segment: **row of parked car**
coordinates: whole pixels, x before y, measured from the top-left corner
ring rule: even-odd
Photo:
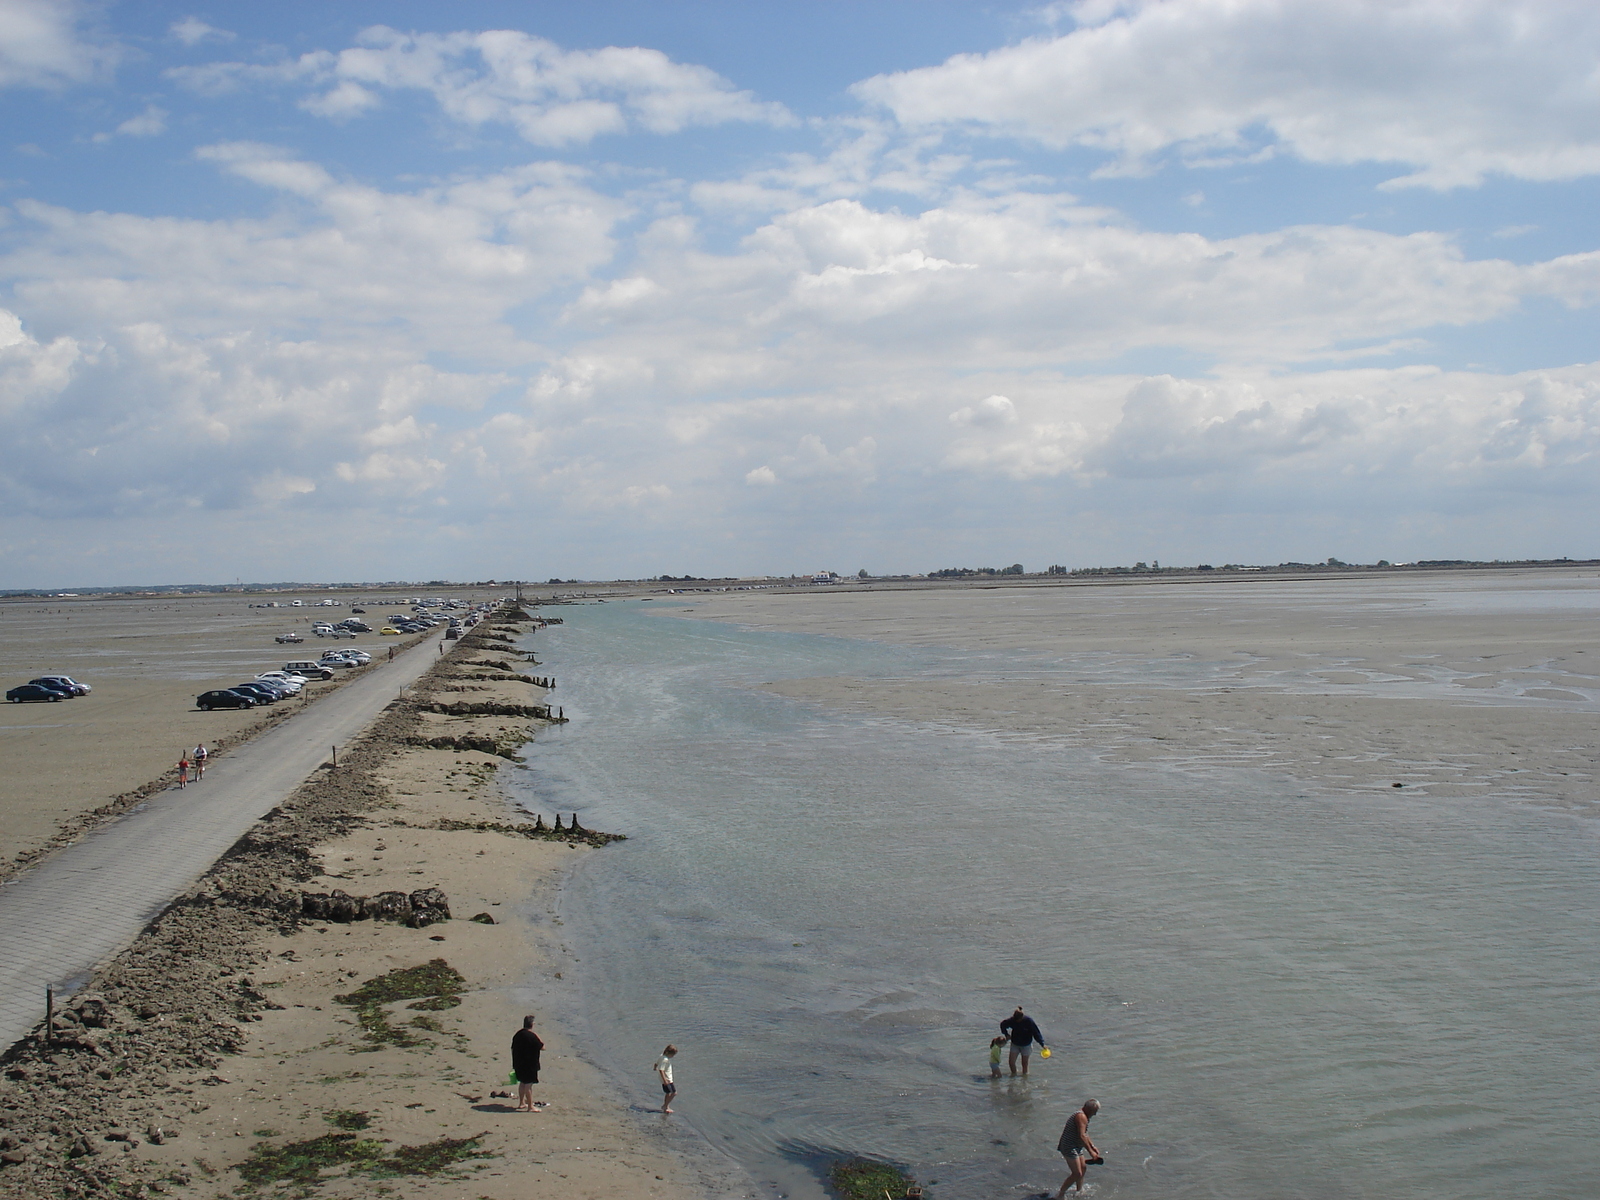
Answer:
[[[6,699],[10,702],[54,702],[88,695],[93,690],[89,685],[80,683],[65,675],[49,675],[36,678],[6,692]]]
[[[349,649],[327,652],[318,660],[287,661],[283,670],[263,673],[255,678],[230,688],[207,691],[196,698],[196,706],[203,711],[224,708],[249,709],[261,704],[271,704],[298,694],[309,680],[330,680],[336,671],[359,668],[371,662],[371,656],[364,651]]]

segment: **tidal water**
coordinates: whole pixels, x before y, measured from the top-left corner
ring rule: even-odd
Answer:
[[[767,1196],[822,1197],[816,1166],[844,1153],[906,1164],[938,1200],[1022,1197],[1058,1186],[1065,1172],[1053,1147],[1066,1116],[1091,1095],[1105,1105],[1091,1130],[1108,1161],[1089,1176],[1098,1197],[1585,1197],[1600,1193],[1600,840],[1592,823],[1496,799],[1310,796],[1279,776],[1119,767],[1055,742],[834,713],[757,691],[761,681],[821,675],[903,678],[1006,672],[1006,656],[750,631],[652,613],[652,603],[571,606],[533,641],[570,721],[531,744],[527,768],[505,773],[529,811],[579,813],[585,826],[628,833],[630,840],[586,856],[560,899],[564,934],[580,952],[580,1008],[593,1054],[644,1112],[660,1105],[651,1061],[671,1040],[682,1094],[674,1117],[738,1162]],[[1025,1081],[988,1079],[987,1042],[1017,1003],[1037,1019],[1055,1053]]]

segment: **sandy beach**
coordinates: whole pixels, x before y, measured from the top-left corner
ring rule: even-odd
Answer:
[[[810,703],[1017,735],[1068,739],[1114,761],[1209,771],[1246,767],[1279,773],[1306,787],[1337,790],[1414,789],[1435,796],[1501,794],[1596,814],[1594,715],[1600,698],[1600,634],[1592,599],[1600,584],[1592,568],[1220,583],[981,586],[710,595],[673,614],[750,626],[891,643],[1024,653],[1012,670],[1032,656],[1071,662],[1077,678],[1068,688],[998,671],[978,656],[968,676],[935,682],[839,677],[775,682],[770,690]]]
[[[609,835],[536,826],[510,815],[495,773],[547,719],[547,692],[530,681],[508,640],[530,628],[524,620],[468,635],[332,769],[324,769],[254,831],[57,1016],[52,1047],[35,1038],[11,1050],[0,1092],[8,1164],[0,1174],[0,1196],[72,1195],[99,1191],[208,1197],[243,1189],[284,1194],[431,1196],[609,1196],[700,1197],[735,1193],[738,1179],[668,1118],[635,1110],[584,1056],[572,1032],[545,1016],[578,950],[563,940],[556,887],[575,855],[606,852]],[[507,1082],[509,1038],[530,1012],[546,1045],[535,1113],[516,1112]],[[447,897],[452,920],[348,919],[338,900],[392,893],[430,903],[431,888]]]

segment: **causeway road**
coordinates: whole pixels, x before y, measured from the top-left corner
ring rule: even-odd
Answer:
[[[303,711],[207,764],[204,781],[158,793],[142,806],[90,834],[0,888],[0,1051],[27,1035],[44,1016],[47,985],[65,997],[83,985],[96,969],[133,942],[149,923],[267,813],[287,799],[330,755],[331,748],[351,743],[400,693],[436,662],[442,631],[436,631],[390,661],[377,659],[339,689],[308,704]]]

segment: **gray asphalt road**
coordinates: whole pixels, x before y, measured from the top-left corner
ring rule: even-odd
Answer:
[[[354,680],[267,732],[211,762],[203,782],[157,794],[147,804],[84,838],[0,889],[0,1047],[9,1047],[44,1017],[46,985],[56,985],[59,994],[81,985],[94,969],[125,948],[167,904],[189,887],[260,818],[287,798],[330,754],[330,748],[350,743],[398,694],[437,659],[438,632],[390,662],[375,660]]]

